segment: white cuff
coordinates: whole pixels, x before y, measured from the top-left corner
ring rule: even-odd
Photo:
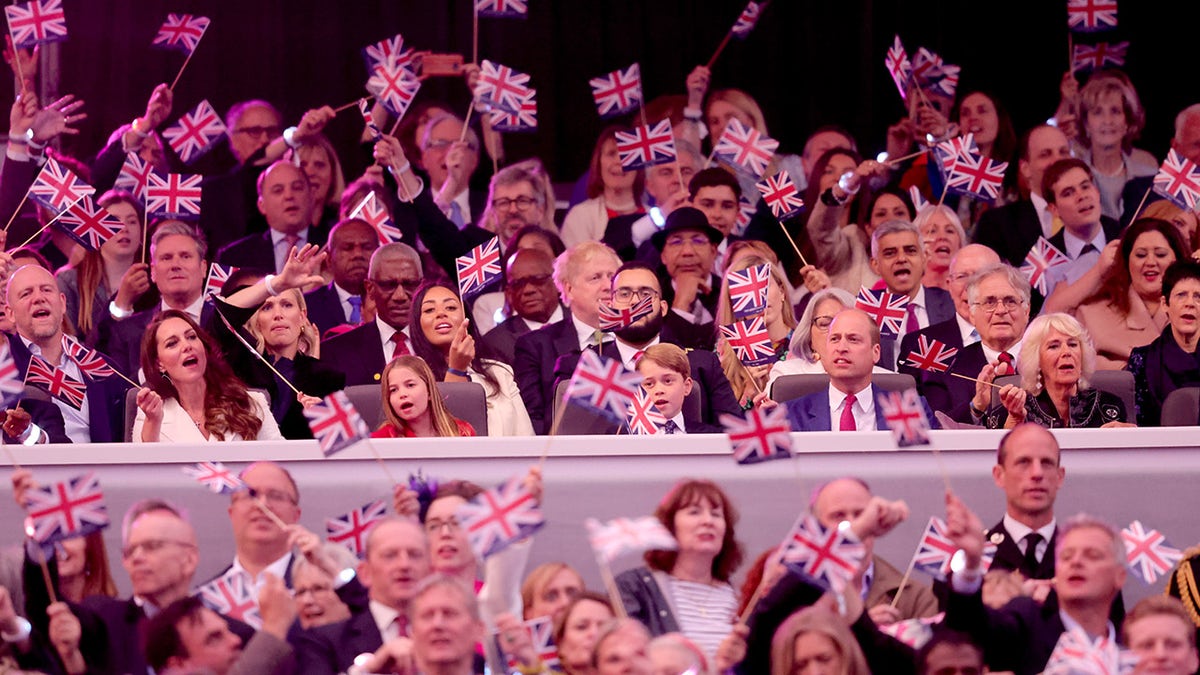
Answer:
[[[0,632],[0,638],[9,643],[21,642],[29,638],[31,634],[32,627],[29,621],[23,617],[17,616],[16,620],[18,624],[18,628],[17,632],[12,634],[5,632]]]
[[[31,422],[21,436],[16,439],[23,445],[29,446],[48,442],[48,434],[37,425]]]

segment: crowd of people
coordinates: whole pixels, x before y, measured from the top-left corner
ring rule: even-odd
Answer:
[[[1054,122],[1019,131],[991,93],[914,89],[884,144],[889,158],[868,158],[849,129],[816,128],[797,154],[774,153],[764,175],[786,172],[805,199],[800,215],[777,220],[744,167],[704,160],[731,118],[766,136],[766,116],[747,92],[710,88],[711,72],[700,65],[684,80],[685,93],[647,103],[646,121],[673,120],[676,156],[669,162],[626,172],[616,139],[640,118],[602,130],[575,199],[562,210],[552,179],[537,157],[500,166],[481,159],[503,141],[486,116],[465,121],[438,101],[419,101],[397,121],[377,102],[359,147],[336,148],[321,132],[338,112],[314,107],[292,125],[266,100],[238,101],[225,116],[227,135],[209,152],[199,218],[151,217],[122,167],[133,156],[161,173],[189,171],[161,133],[176,114],[171,87],[157,86],[138,116],[87,159],[55,151],[55,138],[78,132],[86,107],[71,96],[39,102],[35,53],[9,50],[21,66],[0,182],[1,336],[19,379],[46,365],[82,385],[78,401],[31,385],[5,405],[4,443],[214,442],[313,438],[303,411],[339,390],[373,402],[372,435],[379,438],[633,433],[629,424],[590,420],[562,394],[585,353],[594,352],[641,376],[643,391],[663,418],[658,434],[722,433],[721,417],[784,406],[793,432],[883,430],[888,424],[875,396],[884,388],[915,388],[933,427],[1007,429],[993,473],[1007,500],[1005,518],[990,531],[951,493],[945,520],[965,563],[948,582],[930,589],[870,554],[843,594],[785,569],[770,550],[743,571],[736,504],[712,481],[681,480],[654,514],[678,541],[678,550],[647,552],[644,566],[619,574],[607,594],[588,592],[578,571],[557,563],[526,571],[528,544],[476,561],[454,513],[482,489],[454,480],[425,495],[397,486],[393,515],[372,528],[361,563],[298,525],[300,492],[285,467],[263,462],[248,468],[228,508],[237,548],[231,565],[257,592],[261,629],[218,615],[191,596],[199,552],[192,522],[166,500],[147,499],[126,516],[121,555],[134,595],[118,600],[100,537],[60,544],[46,577],[27,559],[22,583],[0,591],[0,624],[8,655],[26,668],[68,673],[479,672],[493,631],[520,673],[545,672],[521,621],[548,616],[564,673],[860,673],[1041,672],[1065,629],[1120,642],[1137,652],[1147,672],[1196,672],[1195,605],[1156,597],[1123,610],[1124,553],[1116,530],[1088,516],[1056,521],[1053,498],[1064,477],[1052,428],[1196,425],[1200,411],[1168,415],[1172,393],[1200,385],[1200,271],[1197,217],[1150,190],[1158,158],[1134,145],[1148,119],[1132,81],[1116,70],[1064,75]],[[94,251],[51,223],[56,214],[24,197],[49,158],[95,187],[94,201],[124,225]],[[819,487],[810,511],[827,529],[843,525],[868,548],[908,515],[905,504],[873,496],[867,483],[849,476]],[[945,140],[970,132],[981,156],[1010,163],[1004,190],[991,202],[947,192],[925,139]],[[729,275],[764,265],[769,273],[762,321],[775,356],[747,366],[719,328],[737,319]],[[463,295],[455,259],[495,237],[501,250],[499,290]],[[944,611],[946,616],[925,647],[914,649],[879,628]],[[1172,150],[1200,164],[1199,104],[1177,112]],[[899,326],[884,326],[855,299],[866,288],[908,299]],[[1033,286],[1021,265],[1043,237],[1065,258]],[[459,408],[441,389],[476,384],[486,413]],[[602,313],[649,303],[648,316],[604,331]],[[343,175],[339,155],[358,151],[374,160],[361,177]],[[231,269],[217,292],[209,292],[210,261]],[[35,479],[18,470],[12,480],[19,506]],[[927,367],[935,345],[958,351],[939,368]],[[980,558],[985,539],[999,547],[986,576]],[[387,229],[365,214],[386,213]],[[540,494],[537,469],[525,479]]]

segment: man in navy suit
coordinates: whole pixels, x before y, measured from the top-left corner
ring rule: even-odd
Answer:
[[[373,526],[367,537],[365,558],[359,565],[358,578],[368,589],[369,598],[368,611],[362,611],[341,622],[318,627],[300,633],[294,640],[298,663],[304,664],[303,672],[313,675],[331,675],[346,671],[360,654],[373,653],[388,641],[409,635],[408,610],[419,584],[430,572],[426,534],[419,523],[398,517],[391,517]]]
[[[128,385],[118,377],[95,379],[84,375],[76,361],[67,353],[62,329],[65,310],[65,299],[51,273],[37,265],[26,265],[12,274],[7,285],[7,303],[15,325],[16,334],[8,336],[8,343],[20,377],[25,380],[30,362],[34,355],[87,387],[83,403],[77,407],[57,396],[52,399],[61,414],[67,436],[73,443],[106,442],[121,442],[124,438],[124,398]]]
[[[889,292],[908,297],[907,313],[899,334],[881,336],[879,365],[890,370],[896,369],[900,340],[907,334],[953,318],[955,312],[954,303],[948,292],[940,288],[926,287],[921,284],[926,264],[922,235],[916,226],[907,221],[893,220],[881,224],[872,234],[870,264],[873,271],[881,276]]]
[[[291,248],[299,249],[310,243],[320,246],[325,244],[327,234],[321,227],[310,225],[312,195],[306,175],[290,161],[278,160],[261,173],[257,183],[258,198],[257,207],[266,219],[269,228],[266,232],[250,234],[221,248],[217,256],[217,262],[224,265],[262,269],[278,273],[282,270]]]
[[[413,353],[408,331],[413,295],[421,283],[422,275],[420,256],[412,247],[401,243],[391,243],[377,249],[372,257],[364,287],[376,306],[376,319],[330,339],[321,349],[321,360],[345,373],[347,386],[379,383],[383,367],[396,356]]]
[[[1047,271],[1047,297],[1052,297],[1058,284],[1074,285],[1082,280],[1079,286],[1085,289],[1099,288],[1101,277],[1116,258],[1121,228],[1117,221],[1101,214],[1100,195],[1089,166],[1082,160],[1072,158],[1056,161],[1044,172],[1042,189],[1050,211],[1063,222],[1063,228],[1049,239],[1050,243],[1070,259],[1070,263],[1054,267]],[[1104,255],[1106,248],[1111,249],[1108,256]]]
[[[952,348],[959,349],[979,341],[979,335],[973,324],[966,289],[968,279],[981,269],[1000,263],[1000,258],[991,248],[978,244],[970,244],[961,248],[952,259],[947,275],[949,292],[955,304],[955,316],[951,319],[936,323],[913,333],[906,334],[900,342],[897,371],[914,377],[920,383],[922,371],[909,363],[907,356],[919,348],[919,337],[925,337],[928,341],[936,340]]]
[[[1083,513],[1068,520],[1060,530],[1056,550],[1056,600],[1040,603],[1029,597],[1017,597],[1000,609],[987,608],[982,601],[982,552],[986,540],[981,522],[956,495],[947,494],[947,534],[952,543],[965,554],[965,568],[953,574],[944,623],[946,627],[966,632],[983,646],[988,667],[994,671],[1011,671],[1018,675],[1030,675],[1043,672],[1061,634],[1071,629],[1082,630],[1092,641],[1103,637],[1115,642],[1121,628],[1110,621],[1110,611],[1126,579],[1126,556],[1122,537],[1110,525]]]
[[[1029,320],[1030,285],[1022,274],[1007,264],[1003,263],[980,270],[967,283],[967,293],[973,323],[980,336],[980,341],[961,348],[947,373],[920,372],[919,388],[933,409],[941,411],[960,423],[979,424],[991,401],[993,387],[990,383],[997,377],[1014,374],[1023,336]],[[980,380],[974,383],[955,374]]]
[[[880,341],[879,328],[866,313],[858,309],[845,309],[835,316],[829,328],[827,342],[827,357],[823,364],[830,377],[829,389],[786,402],[790,424],[795,431],[825,431],[884,430],[888,428],[886,418],[876,402],[877,389],[871,382],[872,371],[880,356]],[[934,424],[933,416],[926,405],[927,418]]]
[[[365,291],[364,286],[368,271],[370,258],[379,247],[379,238],[374,228],[367,222],[359,219],[347,219],[336,224],[330,231],[327,247],[329,265],[333,278],[330,284],[318,288],[305,294],[308,318],[316,324],[321,334],[333,327],[345,324],[358,325],[362,320],[361,309]]]
[[[564,315],[562,303],[553,281],[553,270],[554,260],[550,254],[540,249],[521,249],[511,253],[504,270],[504,294],[512,315],[484,335],[482,341],[506,363],[512,363],[515,355],[516,340],[531,331],[562,320]]]

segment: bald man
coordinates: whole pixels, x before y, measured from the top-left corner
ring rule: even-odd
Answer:
[[[257,210],[266,220],[269,230],[265,232],[248,235],[221,248],[215,259],[219,264],[279,273],[285,264],[290,248],[300,248],[309,243],[324,246],[329,232],[320,226],[309,226],[312,196],[307,177],[301,170],[289,161],[279,160],[270,165],[257,179]]]

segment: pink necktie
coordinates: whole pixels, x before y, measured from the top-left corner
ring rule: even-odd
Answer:
[[[393,360],[399,356],[412,354],[411,353],[405,341],[405,335],[398,331],[392,335],[391,341],[393,342],[394,346],[391,358]]]
[[[852,408],[855,398],[848,395],[845,400],[843,410],[841,414],[839,431],[855,431],[857,428]]]
[[[916,312],[917,306],[911,303],[907,304],[907,314],[905,328],[905,334],[912,333],[920,330],[920,327]]]

